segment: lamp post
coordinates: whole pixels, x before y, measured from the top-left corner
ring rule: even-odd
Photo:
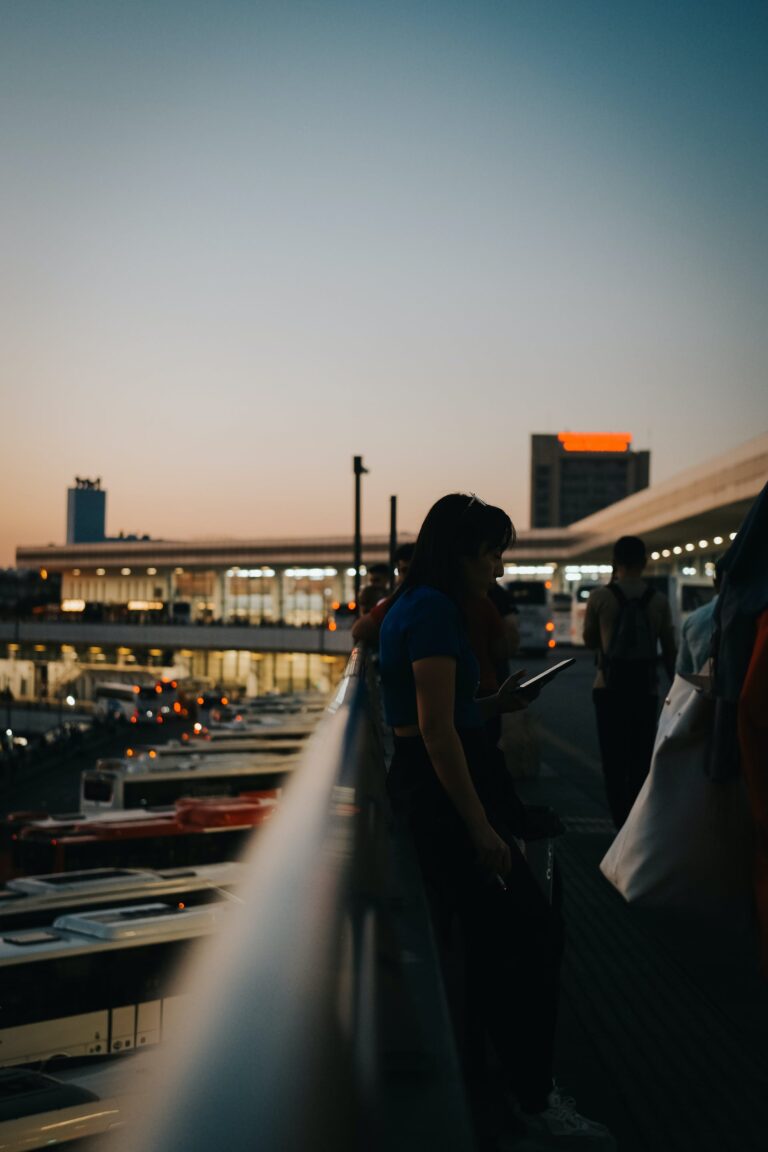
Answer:
[[[363,474],[367,474],[368,470],[363,465],[361,456],[354,456],[353,461],[353,469],[355,478],[354,541],[354,599],[356,606],[359,602],[360,584],[360,569],[362,561],[361,516],[361,483],[360,479]]]
[[[390,522],[389,545],[389,577],[390,587],[394,587],[395,577],[395,554],[397,547],[397,496],[393,494],[390,498]]]

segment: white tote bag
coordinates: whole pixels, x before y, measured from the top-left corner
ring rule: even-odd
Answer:
[[[659,721],[650,772],[627,819],[601,863],[600,870],[628,902],[695,912],[742,912],[750,899],[751,819],[742,780],[712,781],[705,773],[712,728],[712,703],[694,677],[690,679],[677,675],[665,701]]]

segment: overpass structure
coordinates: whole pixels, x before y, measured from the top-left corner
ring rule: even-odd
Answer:
[[[572,536],[565,559],[580,558],[598,560],[609,558],[612,542],[621,535],[629,534],[643,537],[650,553],[656,552],[658,561],[669,560],[675,556],[674,548],[692,543],[694,547],[720,550],[727,545],[731,533],[737,532],[751,504],[768,480],[768,433],[703,464],[679,473],[663,483],[645,489],[570,526]]]

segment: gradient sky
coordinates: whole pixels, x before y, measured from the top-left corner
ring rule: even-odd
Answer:
[[[256,0],[1,0],[0,5],[0,379],[2,383],[0,565],[13,563],[15,545],[65,541],[66,489],[76,476],[101,476],[108,493],[108,532],[146,532],[158,537],[248,537],[352,532],[352,455],[365,458],[364,531],[387,531],[390,493],[399,495],[400,528],[416,530],[429,504],[446,490],[470,490],[506,507],[521,526],[528,526],[530,432],[629,430],[638,448],[650,448],[652,482],[727,450],[768,428],[768,260],[768,9],[765,4],[622,0],[267,2]]]

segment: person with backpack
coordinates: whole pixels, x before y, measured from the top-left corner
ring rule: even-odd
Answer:
[[[657,666],[659,644],[663,663],[670,680],[674,677],[676,650],[669,600],[642,579],[647,557],[644,542],[637,537],[623,536],[616,541],[613,551],[613,572],[610,584],[592,591],[587,604],[583,634],[585,646],[596,651],[597,670],[593,688],[593,697],[608,804],[616,827],[622,827],[648,774],[653,748],[659,707]]]

